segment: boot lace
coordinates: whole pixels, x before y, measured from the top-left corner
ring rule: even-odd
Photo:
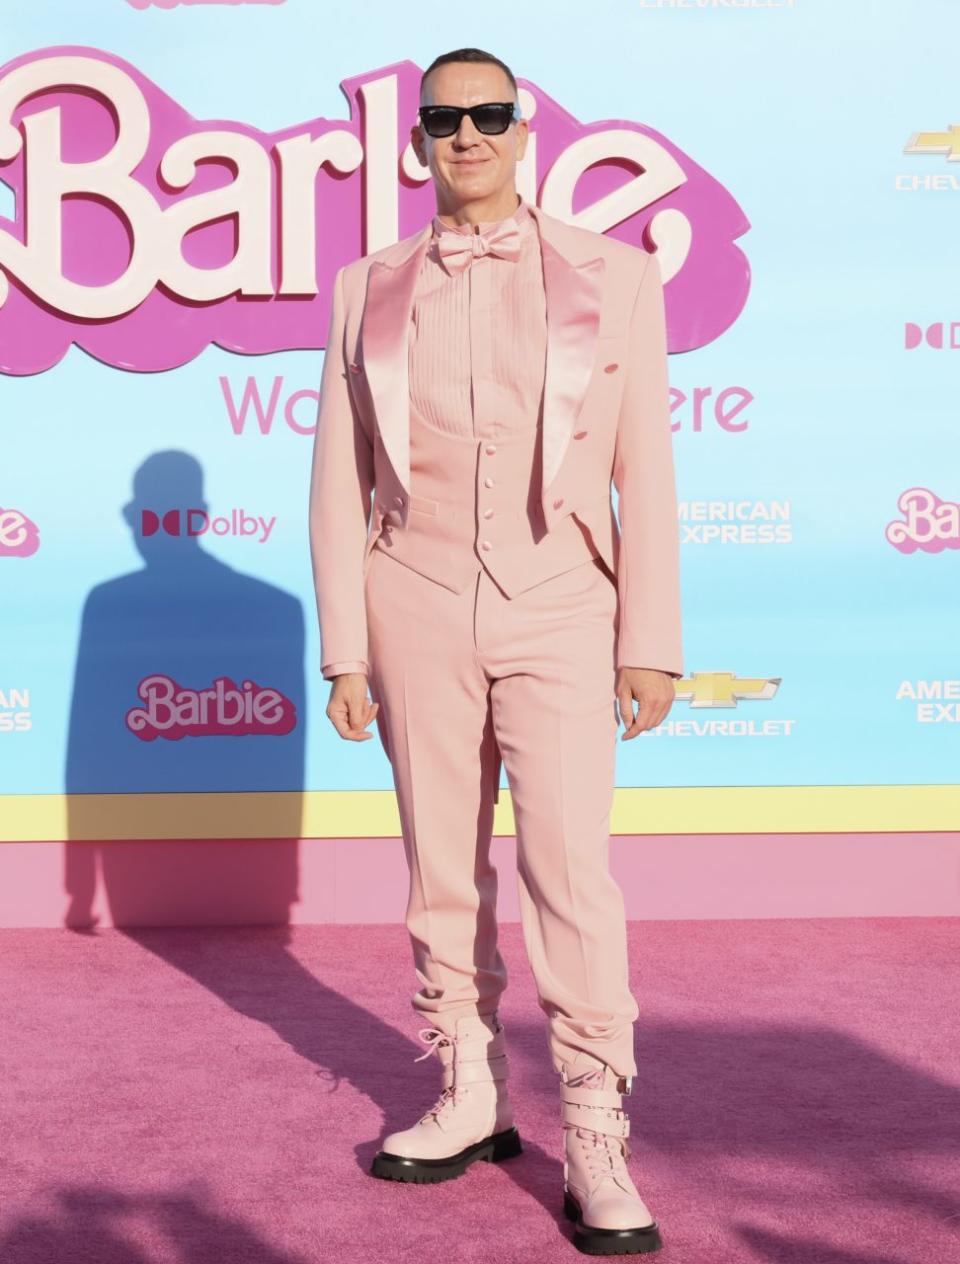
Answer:
[[[585,1154],[587,1168],[594,1177],[606,1177],[629,1176],[625,1166],[632,1153],[627,1138],[621,1138],[591,1129],[581,1122],[576,1131],[587,1143]],[[595,1071],[583,1077],[579,1082],[586,1087],[601,1087],[603,1082],[603,1071]],[[616,1118],[622,1115],[622,1111],[612,1107],[590,1106],[588,1110],[601,1112],[607,1117]]]
[[[452,1038],[440,1029],[427,1027],[419,1030],[418,1037],[429,1046],[425,1052],[413,1060],[420,1061],[437,1052],[441,1045],[454,1043]],[[448,1107],[456,1102],[458,1092],[463,1093],[463,1087],[458,1090],[457,1086],[448,1086],[443,1089],[437,1101],[421,1118],[420,1122],[425,1122],[432,1117],[437,1116]]]
[[[626,1138],[614,1137],[580,1125],[578,1131],[587,1140],[586,1155],[586,1165],[592,1176],[599,1177],[613,1177],[626,1175],[625,1162],[629,1159],[631,1152]]]
[[[438,1051],[440,1045],[450,1044],[454,1042],[448,1034],[437,1028],[427,1027],[420,1030],[418,1034],[420,1040],[425,1042],[428,1046],[425,1052],[413,1060],[418,1062]]]

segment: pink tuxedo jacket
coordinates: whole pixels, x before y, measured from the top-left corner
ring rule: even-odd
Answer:
[[[656,256],[605,235],[569,224],[528,203],[540,233],[547,320],[547,350],[543,399],[541,504],[547,531],[572,513],[586,529],[618,582],[617,665],[657,668],[681,677],[682,661],[678,522],[669,405],[665,317],[661,273]],[[310,544],[321,637],[321,669],[367,671],[367,640],[364,585],[367,558],[385,522],[403,531],[410,511],[408,333],[415,284],[432,233],[429,223],[417,233],[341,267],[336,274],[321,385],[310,489]],[[618,514],[612,510],[611,479],[618,493]]]

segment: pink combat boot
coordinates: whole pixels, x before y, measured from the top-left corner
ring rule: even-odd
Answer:
[[[413,1127],[387,1135],[372,1162],[371,1173],[382,1178],[419,1183],[433,1183],[459,1177],[474,1160],[497,1161],[520,1154],[522,1149],[507,1092],[507,1057],[504,1047],[504,1028],[495,1015],[465,1015],[456,1020],[456,1034],[453,1038],[437,1028],[421,1028],[420,1039],[431,1046],[417,1061],[437,1051],[443,1067],[443,1091],[433,1107]]]
[[[621,1094],[630,1094],[633,1078],[616,1076],[611,1067],[581,1051],[571,1063],[564,1063],[561,1078],[561,1114],[564,1132],[564,1212],[575,1223],[574,1243],[582,1253],[597,1254],[649,1253],[662,1247],[659,1226],[640,1197],[625,1165],[631,1153],[626,1140],[631,1123],[622,1108]]]

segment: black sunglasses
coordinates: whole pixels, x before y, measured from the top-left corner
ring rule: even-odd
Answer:
[[[484,103],[470,107],[459,107],[442,105],[420,106],[418,111],[423,127],[427,134],[434,138],[447,137],[458,131],[464,115],[468,113],[476,129],[485,136],[503,134],[514,119],[516,102],[502,103]]]

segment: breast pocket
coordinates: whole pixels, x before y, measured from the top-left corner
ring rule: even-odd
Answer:
[[[409,499],[409,506],[411,511],[434,516],[438,515],[439,505],[435,500],[418,496],[411,495]]]

